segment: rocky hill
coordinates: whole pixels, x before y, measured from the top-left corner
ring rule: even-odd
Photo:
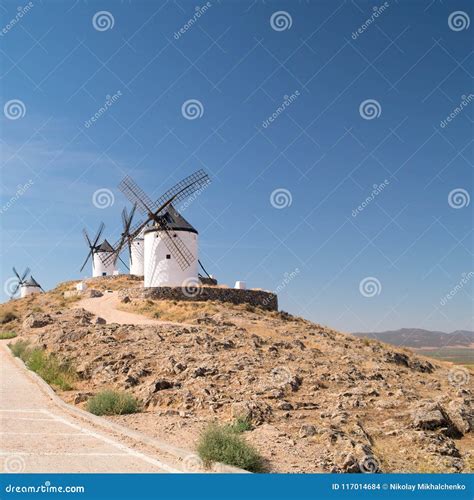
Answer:
[[[255,308],[215,303],[189,303],[125,300],[124,308],[149,314],[159,310],[176,324],[136,325],[103,324],[102,320],[77,306],[75,299],[62,300],[62,292],[71,285],[67,284],[48,294],[14,301],[0,307],[1,315],[8,309],[18,316],[2,328],[16,329],[20,335],[73,363],[80,379],[75,390],[59,393],[68,401],[80,405],[100,389],[112,387],[130,391],[144,403],[144,413],[109,418],[178,445],[193,448],[200,432],[209,421],[229,422],[236,416],[249,418],[254,428],[244,435],[264,456],[268,470],[275,472],[466,472],[474,469],[472,432],[473,426],[471,374],[466,368],[417,356],[408,350],[386,345],[374,340],[357,338],[285,313],[266,312]],[[123,283],[97,280],[93,285],[99,288],[120,287]]]
[[[404,328],[397,330],[378,332],[356,332],[352,334],[359,337],[372,338],[395,345],[416,348],[432,348],[437,347],[441,348],[447,346],[456,346],[469,347],[474,345],[474,332],[465,330],[459,330],[449,333],[413,328]]]

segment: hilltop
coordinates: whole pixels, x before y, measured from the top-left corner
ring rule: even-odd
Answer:
[[[207,302],[188,302],[124,299],[119,309],[155,320],[152,324],[126,324],[108,323],[84,308],[80,297],[63,298],[64,291],[73,289],[73,282],[68,282],[47,293],[16,300],[0,306],[1,318],[10,312],[10,321],[2,325],[3,330],[15,330],[21,339],[26,339],[71,362],[80,379],[73,390],[58,392],[68,402],[82,406],[88,398],[103,388],[126,389],[143,402],[143,413],[108,418],[181,446],[193,448],[199,434],[208,422],[229,422],[237,416],[248,418],[253,428],[243,434],[263,455],[268,470],[275,472],[466,472],[474,469],[472,429],[474,425],[472,411],[471,372],[466,368],[416,355],[408,349],[391,346],[372,339],[362,339],[285,313],[271,312],[249,306]],[[104,292],[139,286],[140,282],[127,276],[89,280],[89,285]]]

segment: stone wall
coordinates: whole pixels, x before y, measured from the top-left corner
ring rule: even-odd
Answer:
[[[201,287],[162,287],[140,288],[130,288],[120,290],[119,294],[122,298],[126,296],[132,299],[134,298],[162,300],[204,301],[212,301],[229,302],[235,304],[247,304],[260,307],[266,310],[278,311],[278,301],[277,296],[273,293],[261,290],[239,289],[205,286]]]

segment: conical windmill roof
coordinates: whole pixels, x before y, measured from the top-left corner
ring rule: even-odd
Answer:
[[[22,283],[22,286],[33,287],[40,287],[39,283],[32,277],[30,277]]]
[[[114,250],[113,248],[107,240],[105,239],[102,244],[97,247],[95,251],[98,252],[113,252]]]
[[[168,225],[171,230],[180,231],[186,231],[193,232],[198,234],[198,231],[170,204],[167,210],[163,217],[165,218]],[[145,231],[150,231],[157,230],[156,226],[151,226]]]

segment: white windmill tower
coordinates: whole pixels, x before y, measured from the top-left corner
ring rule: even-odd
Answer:
[[[16,276],[18,280],[15,288],[12,292],[11,297],[12,299],[16,294],[19,288],[20,290],[20,297],[23,298],[29,295],[37,293],[44,292],[44,291],[37,281],[31,275],[29,279],[26,279],[31,269],[27,268],[21,276],[19,274],[13,266],[13,271]]]
[[[128,231],[132,241],[140,234],[144,233],[144,287],[173,286],[182,286],[190,281],[198,282],[198,232],[178,212],[175,207],[179,203],[210,183],[209,177],[203,170],[199,170],[181,181],[154,202],[138,186],[130,177],[126,177],[119,185],[120,189],[127,197],[146,217]],[[124,237],[114,246],[116,259],[124,246]]]
[[[25,281],[20,287],[20,297],[25,297],[29,295],[44,292],[44,291],[40,284],[35,280],[33,276],[29,276],[31,277]]]
[[[113,255],[114,250],[106,238],[99,246],[98,242],[105,227],[104,223],[101,223],[94,239],[91,241],[87,232],[84,228],[83,233],[86,243],[89,248],[89,252],[80,270],[82,272],[90,257],[92,257],[92,276],[95,277],[108,276],[116,274],[116,268],[114,259],[107,258]]]

